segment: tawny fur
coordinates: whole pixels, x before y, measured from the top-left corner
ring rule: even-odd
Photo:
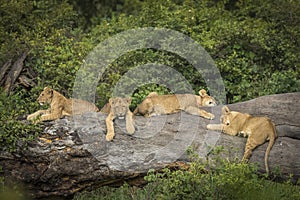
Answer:
[[[156,92],[151,92],[143,101],[142,103],[138,105],[133,114],[137,114],[139,113],[147,117],[156,116],[154,115],[171,114],[176,113],[182,110],[188,113],[193,115],[197,115],[203,117],[207,119],[213,119],[214,115],[203,110],[198,107],[205,106],[216,106],[216,101],[212,97],[208,95],[204,89],[199,91],[199,95],[187,94],[158,95]]]
[[[109,102],[107,103],[101,108],[100,112],[102,112],[108,114],[110,113],[110,109],[111,107]]]
[[[254,149],[258,146],[264,144],[269,139],[269,143],[265,153],[265,168],[267,173],[269,173],[268,158],[270,152],[274,144],[277,137],[275,126],[270,118],[264,117],[255,117],[248,114],[240,113],[241,112],[230,111],[228,107],[224,106],[222,109],[221,124],[208,124],[206,129],[213,130],[219,130],[225,133],[233,136],[240,135],[245,136],[243,137],[248,137],[243,158],[242,161],[247,161],[250,157]]]
[[[94,104],[83,100],[77,99],[68,99],[58,92],[46,86],[39,96],[37,100],[41,105],[45,104],[49,104],[50,108],[46,110],[39,110],[34,113],[27,116],[27,120],[31,120],[35,122],[36,123],[43,121],[48,121],[58,119],[64,116],[78,115],[87,112],[97,112],[100,110]]]
[[[114,129],[114,122],[113,122],[115,118],[121,118],[119,119],[125,118],[126,125],[126,129],[129,134],[134,134],[135,130],[133,119],[133,113],[130,111],[129,106],[131,102],[131,98],[125,98],[118,97],[114,98],[110,98],[109,101],[108,105],[103,106],[106,107],[101,112],[105,112],[109,110],[109,113],[106,119],[107,132],[106,137],[106,141],[110,141],[114,138],[115,134]]]

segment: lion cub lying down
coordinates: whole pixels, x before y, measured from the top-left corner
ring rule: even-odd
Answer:
[[[254,117],[248,114],[240,113],[241,112],[230,111],[228,107],[224,106],[222,109],[222,114],[221,118],[222,124],[208,124],[206,129],[213,130],[220,130],[225,133],[234,136],[239,135],[239,134],[245,137],[248,137],[243,158],[242,161],[247,161],[251,155],[253,150],[258,146],[264,144],[269,139],[269,143],[265,153],[265,164],[266,172],[269,173],[268,160],[268,156],[277,136],[274,124],[272,122],[269,118],[265,117]]]
[[[181,94],[163,95],[159,95],[155,92],[150,93],[143,101],[140,105],[138,105],[133,114],[139,113],[147,117],[164,114],[171,114],[179,112],[181,110],[193,115],[197,115],[203,117],[207,119],[213,119],[214,115],[203,110],[198,107],[205,106],[215,106],[216,102],[213,97],[209,96],[204,89],[198,91],[200,96],[191,94]]]
[[[117,97],[115,98],[111,98],[109,99],[109,103],[104,106],[104,108],[100,111],[104,112],[108,112],[109,113],[106,119],[106,123],[107,129],[106,139],[107,141],[111,141],[114,137],[115,134],[113,120],[116,118],[123,119],[125,118],[126,125],[126,129],[129,134],[133,134],[135,132],[135,128],[133,122],[133,113],[130,111],[129,106],[131,102],[131,98],[125,98]]]
[[[99,111],[97,107],[93,104],[89,102],[83,100],[77,99],[68,99],[58,92],[46,86],[37,99],[40,105],[46,104],[50,104],[50,108],[46,110],[39,110],[34,113],[29,115],[26,120],[32,120],[36,122],[37,123],[41,121],[46,121],[58,119],[64,116],[68,116],[82,114],[90,111],[97,112]]]

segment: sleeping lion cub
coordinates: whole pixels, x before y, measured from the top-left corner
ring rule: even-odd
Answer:
[[[113,120],[116,118],[123,119],[125,118],[126,125],[126,129],[129,134],[133,134],[135,131],[135,129],[133,121],[133,113],[130,111],[129,106],[131,102],[131,98],[125,98],[118,97],[114,98],[109,98],[109,103],[105,105],[103,109],[100,111],[109,113],[106,119],[107,132],[106,137],[106,141],[110,141],[114,138],[115,134],[114,129],[114,124]]]
[[[159,95],[155,92],[151,92],[135,110],[134,113],[135,114],[139,113],[147,117],[164,114],[171,114],[179,112],[181,110],[193,115],[197,115],[203,117],[207,119],[213,119],[214,115],[203,110],[198,107],[205,106],[215,106],[216,102],[213,97],[209,96],[204,89],[199,91],[199,95],[187,94],[179,94],[163,95]]]
[[[241,112],[230,111],[228,107],[224,106],[222,109],[222,114],[221,118],[222,124],[208,124],[206,129],[213,130],[220,130],[225,133],[234,136],[241,134],[244,137],[248,137],[243,158],[242,161],[247,161],[251,155],[253,150],[258,146],[264,144],[269,139],[269,143],[265,153],[265,165],[266,171],[269,175],[268,156],[274,144],[277,137],[276,131],[274,125],[270,119],[266,117],[255,117],[248,114],[240,113]]]
[[[37,99],[40,105],[46,104],[50,104],[50,108],[46,110],[39,110],[34,113],[29,115],[26,120],[31,120],[37,123],[41,121],[46,121],[58,119],[64,116],[68,116],[82,114],[86,112],[92,111],[93,112],[97,112],[99,111],[97,107],[93,104],[89,102],[83,100],[77,99],[68,99],[58,92],[46,86]]]

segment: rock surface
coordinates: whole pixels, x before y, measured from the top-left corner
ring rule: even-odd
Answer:
[[[14,153],[0,152],[0,165],[4,169],[0,175],[8,179],[19,181],[23,183],[34,198],[48,197],[71,196],[78,191],[91,186],[118,185],[125,180],[137,185],[142,184],[138,181],[150,168],[159,169],[166,167],[176,167],[187,164],[189,160],[186,151],[191,146],[202,158],[215,159],[209,153],[214,146],[223,146],[225,150],[220,156],[231,159],[242,158],[246,139],[239,137],[234,137],[205,129],[207,123],[218,123],[221,110],[221,106],[205,109],[214,113],[217,117],[212,121],[187,114],[183,112],[177,114],[145,118],[141,116],[135,116],[136,131],[132,136],[126,133],[124,120],[115,120],[115,127],[116,136],[112,142],[106,142],[105,137],[106,130],[105,121],[106,115],[102,113],[89,113],[71,118],[67,118],[45,123],[45,129],[38,139],[30,144],[28,149]],[[228,105],[230,109],[259,116],[264,115],[269,117],[274,121],[279,136],[269,156],[269,165],[271,173],[280,168],[282,172],[282,178],[287,178],[290,173],[294,175],[293,180],[298,181],[300,174],[300,108],[299,104],[300,93],[289,93],[261,97],[245,102]],[[264,172],[264,155],[268,142],[254,150],[250,162],[258,162],[262,173]]]

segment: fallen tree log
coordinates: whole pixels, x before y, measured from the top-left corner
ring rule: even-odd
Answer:
[[[0,165],[3,169],[0,176],[4,176],[5,180],[22,181],[31,195],[35,198],[54,196],[70,196],[79,191],[90,186],[115,185],[119,184],[123,181],[138,185],[137,178],[145,175],[149,169],[160,169],[164,167],[177,167],[188,164],[190,160],[185,151],[192,146],[194,150],[201,157],[214,160],[215,156],[210,154],[213,147],[222,146],[226,150],[220,155],[229,159],[242,158],[246,138],[229,136],[218,132],[209,131],[205,128],[208,123],[219,123],[221,105],[207,110],[213,112],[217,117],[212,121],[184,113],[146,118],[139,116],[135,117],[136,132],[132,135],[126,134],[125,122],[121,120],[115,120],[115,128],[116,136],[112,142],[105,142],[105,135],[106,130],[105,121],[106,115],[102,113],[89,113],[71,118],[67,118],[45,123],[44,133],[35,141],[29,144],[28,150],[19,150],[13,153],[0,152]],[[282,172],[282,178],[288,178],[290,174],[294,175],[292,180],[297,181],[300,175],[300,111],[299,103],[300,93],[288,93],[261,97],[245,102],[228,105],[230,109],[255,115],[265,115],[271,118],[275,123],[279,137],[270,153],[269,162],[270,171],[274,172],[279,168]],[[259,163],[259,171],[264,172],[264,153],[267,147],[267,143],[254,150],[250,161]]]
[[[3,85],[4,91],[8,94],[10,93],[16,81],[20,74],[23,69],[24,65],[24,60],[25,60],[27,56],[29,51],[25,51],[18,57],[16,62],[14,62],[6,76],[5,78],[4,75],[9,68],[12,63],[11,64],[11,60],[4,64],[4,65],[2,68],[2,72],[0,75],[1,79],[0,80],[4,79],[3,81]]]
[[[12,60],[11,59],[9,60],[1,67],[0,74],[0,82],[2,86],[2,82],[5,82],[3,81],[5,74],[11,65],[12,64]]]

